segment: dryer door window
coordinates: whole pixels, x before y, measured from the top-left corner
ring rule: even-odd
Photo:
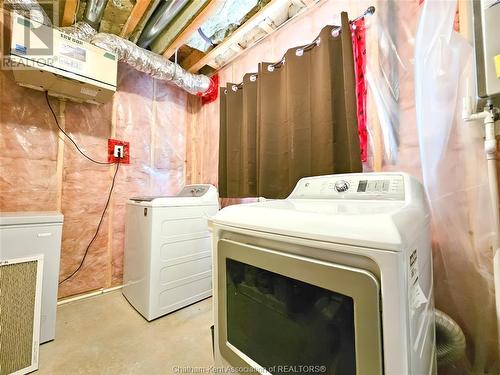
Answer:
[[[382,373],[380,342],[380,314],[378,309],[379,291],[377,279],[367,271],[313,260],[222,239],[218,247],[218,292],[219,336],[219,348],[224,358],[234,367],[248,367],[264,370],[272,374],[333,374],[346,375]]]

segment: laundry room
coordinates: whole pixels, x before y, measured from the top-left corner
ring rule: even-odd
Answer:
[[[500,0],[2,0],[0,12],[0,374],[105,375],[228,373],[366,375],[500,375],[500,145]]]

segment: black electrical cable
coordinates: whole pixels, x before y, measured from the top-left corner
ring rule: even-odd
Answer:
[[[90,248],[97,237],[105,215],[109,206],[113,190],[115,185],[116,177],[118,173],[120,163],[120,159],[117,160],[115,172],[113,176],[112,182],[105,206],[93,237],[86,247],[85,252],[76,270],[59,282],[59,286],[60,285],[75,275],[82,267],[90,249]],[[110,165],[115,163],[107,162],[103,162],[97,161],[85,154],[79,147],[76,143],[61,127],[58,120],[57,116],[50,103],[48,96],[48,92],[46,90],[45,96],[48,106],[54,118],[56,124],[59,129],[73,144],[75,146],[79,153],[89,160],[97,164],[104,165]],[[121,154],[120,158],[124,156]]]
[[[55,120],[56,124],[59,129],[73,144],[74,145],[78,152],[90,161],[101,165],[111,165],[115,163],[109,162],[104,162],[98,161],[85,154],[79,147],[77,144],[68,133],[66,133],[64,129],[62,129],[57,118],[57,116],[50,103],[47,90],[46,92],[45,90],[45,96],[47,104]]]
[[[79,265],[76,270],[59,282],[59,285],[66,281],[72,277],[81,269],[88,254],[90,248],[97,237],[103,220],[108,208],[112,194],[115,184],[116,177],[118,172],[120,163],[118,158],[118,163],[116,164],[116,168],[115,172],[113,176],[111,187],[107,199],[106,204],[101,216],[96,230],[94,235],[89,243],[86,248],[85,252],[81,261]]]

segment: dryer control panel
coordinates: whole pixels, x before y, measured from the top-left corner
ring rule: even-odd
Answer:
[[[344,174],[303,178],[297,184],[289,199],[340,199],[363,200],[405,200],[405,189],[404,176],[400,174],[368,173],[359,174]]]

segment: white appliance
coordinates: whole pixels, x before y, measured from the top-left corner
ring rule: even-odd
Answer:
[[[255,369],[264,374],[298,373],[316,373],[350,375],[419,375],[436,374],[431,247],[428,208],[422,186],[413,178],[403,173],[364,173],[302,178],[287,199],[225,207],[209,221],[213,232],[214,276],[215,361],[217,366],[226,367]]]
[[[40,308],[42,293],[43,254],[33,256],[0,261],[0,288],[1,292],[0,305],[0,375],[13,374],[17,375],[26,374],[38,369],[39,338],[40,332]]]
[[[10,62],[16,82],[20,85],[47,92],[53,96],[67,98],[74,101],[98,104],[109,101],[116,90],[117,78],[117,59],[115,55],[89,43],[75,38],[58,30],[13,13],[10,55]]]
[[[500,96],[500,42],[498,26],[498,21],[500,18],[500,0],[480,0],[472,2],[474,18],[473,20],[474,30],[475,47],[476,52],[475,56],[477,76],[477,83],[478,95],[483,98],[495,96]]]
[[[0,261],[40,254],[44,256],[44,266],[42,290],[41,322],[40,327],[40,344],[55,339],[57,299],[61,243],[63,219],[63,215],[57,212],[0,212]]]
[[[207,219],[218,211],[219,206],[217,189],[211,185],[187,185],[176,196],[164,197],[140,197],[132,198],[127,202],[124,265],[124,281],[123,294],[135,309],[149,321],[203,299],[212,295],[211,241]]]

